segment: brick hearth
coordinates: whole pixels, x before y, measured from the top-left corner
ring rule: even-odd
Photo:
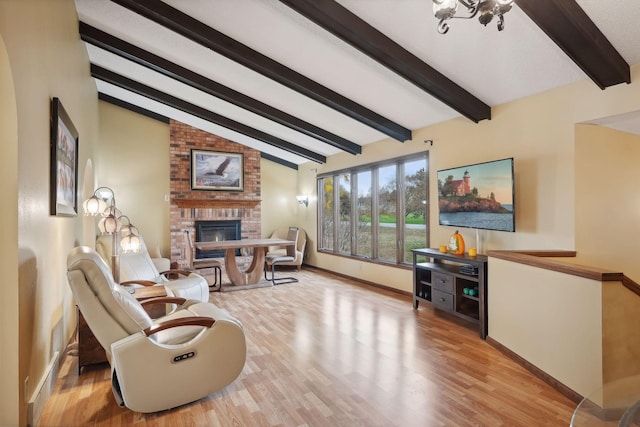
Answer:
[[[260,166],[260,152],[182,123],[171,120],[170,125],[170,192],[171,196],[170,217],[171,239],[171,260],[181,266],[185,266],[184,230],[188,230],[193,239],[195,235],[194,221],[199,220],[224,220],[237,219],[241,220],[242,238],[261,238],[261,216],[260,199],[261,195]],[[191,190],[191,158],[190,154],[192,149],[240,153],[244,153],[244,192],[221,191]]]

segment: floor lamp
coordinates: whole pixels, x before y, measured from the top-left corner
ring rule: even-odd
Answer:
[[[108,187],[100,187],[96,189],[91,197],[83,202],[83,208],[85,215],[92,216],[103,216],[98,223],[98,228],[103,235],[111,235],[112,239],[111,266],[113,278],[116,283],[120,283],[120,278],[119,257],[117,244],[118,234],[121,236],[120,244],[124,253],[135,252],[140,252],[141,243],[138,230],[122,212],[116,207],[115,195],[114,191]]]

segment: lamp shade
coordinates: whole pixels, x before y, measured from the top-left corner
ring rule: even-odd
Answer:
[[[121,224],[119,219],[112,215],[103,218],[98,222],[98,227],[102,234],[112,234],[117,232],[121,229]]]
[[[139,230],[134,225],[130,224],[125,224],[127,225],[122,225],[120,230],[120,234],[122,238],[132,235],[135,236],[139,236]]]
[[[91,216],[95,216],[100,214],[104,211],[106,207],[106,203],[95,195],[94,195],[83,202],[83,208],[85,215]]]
[[[458,1],[456,0],[433,0],[433,10],[434,16],[438,19],[450,19],[454,17],[457,11]]]
[[[119,218],[121,222],[120,234],[122,238],[126,237],[130,235],[139,236],[139,231],[131,222],[127,215],[123,215],[119,217]]]
[[[115,196],[113,190],[108,187],[100,187],[96,189],[91,197],[83,202],[83,207],[85,215],[94,216],[104,213],[109,201],[109,206],[115,206]]]
[[[486,1],[480,5],[480,14],[478,19],[481,24],[486,26],[489,22],[490,23],[494,16],[494,6],[493,1]]]
[[[128,253],[139,252],[141,248],[141,242],[140,238],[136,235],[129,235],[122,238],[120,243],[123,253]]]
[[[514,0],[497,0],[495,8],[497,9],[498,13],[503,14],[511,10],[513,3]]]
[[[112,216],[116,218],[119,218],[123,216],[122,212],[114,205],[112,205],[103,210],[102,215],[104,217]]]

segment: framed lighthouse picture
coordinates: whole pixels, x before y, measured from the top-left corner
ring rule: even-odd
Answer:
[[[449,226],[515,232],[515,186],[514,163],[513,158],[474,164],[437,171],[438,186],[439,224]]]

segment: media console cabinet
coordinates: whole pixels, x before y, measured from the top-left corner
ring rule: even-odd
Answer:
[[[413,250],[413,306],[416,310],[421,302],[431,303],[435,308],[452,313],[457,316],[478,324],[480,336],[484,340],[487,335],[487,272],[488,258],[484,255],[472,256],[443,253],[436,249],[427,248]]]

